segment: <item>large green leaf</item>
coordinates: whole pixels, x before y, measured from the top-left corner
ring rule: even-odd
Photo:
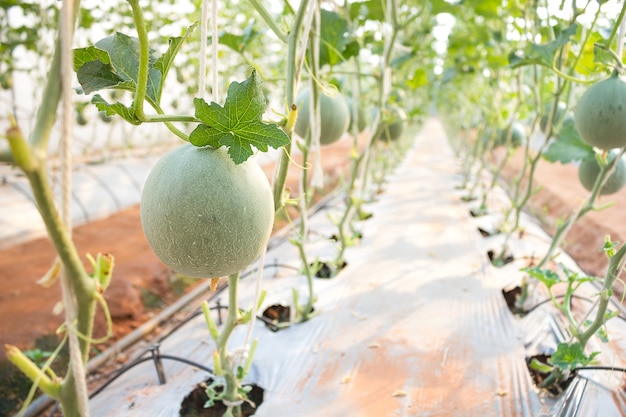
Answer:
[[[584,159],[594,155],[593,148],[582,139],[576,130],[573,118],[566,118],[556,140],[550,143],[547,149],[543,154],[543,158],[551,162],[559,162],[565,164]]]
[[[379,0],[366,0],[368,1],[354,2],[350,5],[350,17],[352,21],[361,20],[361,21],[368,20],[384,20],[385,16],[383,6],[383,2]]]
[[[335,12],[321,9],[321,25],[322,29],[320,39],[320,51],[319,62],[320,66],[328,64],[332,66],[342,62],[344,60],[343,53],[348,43],[348,24],[346,20]]]
[[[140,47],[138,39],[118,32],[97,42],[92,46],[74,50],[74,66],[77,73],[78,80],[86,94],[105,89],[123,89],[136,92],[138,77]],[[148,74],[146,98],[152,104],[157,106],[160,102],[164,81],[181,46],[194,29],[195,23],[180,37],[169,38],[169,46],[165,53],[157,59],[150,50],[148,61]]]
[[[267,124],[262,121],[262,117],[266,104],[265,97],[261,88],[261,81],[254,69],[251,74],[244,82],[232,82],[228,89],[228,94],[223,107],[214,102],[208,103],[199,97],[194,100],[195,108],[195,114],[203,123],[196,127],[190,136],[190,142],[197,146],[227,147],[230,156],[236,164],[242,163],[253,154],[252,146],[261,151],[268,151],[268,145],[276,149],[289,143],[289,138],[284,131],[274,124]]]
[[[513,53],[509,54],[509,64],[512,68],[516,68],[527,65],[540,65],[551,68],[556,53],[568,42],[570,38],[577,33],[578,27],[578,23],[573,23],[564,30],[559,33],[554,41],[542,44],[530,43],[525,50],[524,53]]]

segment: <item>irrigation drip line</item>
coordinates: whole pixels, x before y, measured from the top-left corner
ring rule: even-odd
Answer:
[[[553,299],[549,298],[538,303],[524,312],[526,314],[530,313],[542,305],[546,304],[551,302],[552,300]],[[589,302],[593,302],[594,301],[586,297],[579,296],[575,294],[572,294],[572,298],[575,298]],[[566,296],[564,295],[556,295],[558,296],[554,296],[554,298],[559,299],[563,298]]]
[[[553,300],[549,298],[540,302],[539,302],[535,305],[529,309],[523,312],[525,314],[529,314],[530,313],[540,306],[551,302]],[[591,303],[593,302],[593,300],[587,297],[579,296],[575,294],[572,294],[572,298],[574,298],[582,300]],[[615,317],[620,319],[624,321],[626,321],[626,317],[624,317],[624,316],[620,314],[616,316]],[[565,295],[558,295],[553,298],[561,299],[560,298],[565,298]],[[615,303],[614,301],[613,304]]]
[[[626,373],[626,369],[625,367],[621,367],[603,366],[599,365],[597,366],[584,366],[576,367],[572,370],[575,372],[584,371],[614,371],[624,373]]]
[[[204,371],[215,377],[214,370],[199,363],[185,358],[166,354],[161,354],[159,350],[159,344],[156,344],[146,351],[151,353],[151,356],[145,357],[141,357],[113,372],[112,376],[101,385],[88,395],[90,400],[100,393],[125,373],[136,366],[149,361],[153,361],[156,369],[160,386],[166,383],[165,374],[161,362],[163,359],[170,360],[186,364],[195,367]],[[59,403],[57,401],[50,412],[49,417],[53,417],[58,410]]]

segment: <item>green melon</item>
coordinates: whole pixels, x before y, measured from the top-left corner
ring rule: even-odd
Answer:
[[[616,74],[606,79],[595,83],[583,93],[574,111],[575,125],[583,140],[592,146],[605,150],[626,147],[626,82]]]
[[[350,121],[350,111],[346,100],[342,94],[338,92],[332,95],[326,95],[320,91],[319,98],[320,98],[321,128],[320,143],[323,145],[328,145],[338,140],[347,131]],[[310,116],[310,89],[305,89],[297,96],[296,103],[299,107],[298,115],[295,126],[295,131],[299,136],[304,138],[309,130]]]
[[[384,141],[394,141],[401,137],[405,127],[407,119],[407,114],[403,109],[395,105],[388,105],[383,110],[379,124],[379,129],[380,133],[377,138]]]
[[[274,219],[273,197],[269,183],[264,173],[256,162],[250,160],[238,165],[234,164],[224,148],[196,147],[187,143],[171,151],[158,161],[148,176],[142,193],[140,210],[142,226],[149,244],[159,259],[175,272],[197,278],[210,278],[226,276],[243,270],[261,254],[270,236]]]
[[[586,190],[591,191],[600,172],[600,167],[595,157],[593,156],[583,160],[579,166],[578,175],[581,183]],[[623,159],[620,159],[600,192],[601,195],[607,195],[617,193],[626,183],[626,164]],[[612,151],[609,156],[611,162],[618,154]]]

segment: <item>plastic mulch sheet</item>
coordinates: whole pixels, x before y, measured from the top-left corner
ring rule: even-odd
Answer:
[[[374,216],[358,225],[364,238],[346,252],[347,265],[335,278],[315,280],[316,317],[274,333],[258,320],[251,335],[259,340],[249,381],[264,388],[264,399],[254,416],[375,416],[615,416],[624,415],[623,375],[617,371],[578,376],[565,395],[553,399],[537,391],[526,367],[526,357],[555,346],[564,333],[558,317],[548,303],[522,319],[511,314],[502,295],[502,289],[519,282],[521,262],[497,269],[489,261],[485,252],[498,241],[481,237],[476,226],[493,227],[495,218],[473,219],[455,187],[460,182],[458,161],[452,152],[438,119],[428,121],[401,163],[387,181],[384,192],[366,207]],[[177,416],[182,399],[208,374],[183,363],[163,360],[167,382],[159,386],[154,367],[150,361],[131,369],[90,401],[93,416]],[[262,287],[268,292],[264,307],[275,303],[290,304],[292,288],[299,290],[301,300],[307,297],[305,278],[283,265],[301,266],[295,249],[286,240],[268,250],[265,262],[284,266],[265,268]],[[187,358],[211,367],[213,345],[201,314],[161,342],[160,353]],[[334,255],[335,245],[329,238],[336,230],[329,218],[341,214],[342,198],[338,198],[311,219],[310,259],[327,260]],[[621,319],[610,325],[611,345],[602,345],[601,361],[624,367],[625,327]],[[527,216],[525,239],[511,243],[516,255],[542,254],[549,240]],[[255,286],[253,277],[240,282],[240,307],[247,308],[252,302]],[[243,343],[247,328],[239,328],[231,339],[230,350],[234,350]],[[506,204],[504,197],[492,205]]]

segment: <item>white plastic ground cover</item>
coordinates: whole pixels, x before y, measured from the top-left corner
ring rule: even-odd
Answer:
[[[259,340],[249,381],[264,388],[264,399],[255,416],[343,416],[551,416],[560,404],[536,392],[526,368],[528,334],[523,320],[511,315],[500,291],[520,277],[518,268],[494,268],[485,256],[489,243],[476,231],[477,219],[472,219],[454,187],[458,184],[458,166],[438,121],[430,119],[377,200],[366,207],[374,216],[360,225],[363,241],[346,252],[347,267],[334,279],[315,281],[317,317],[274,333],[258,321],[252,335]],[[203,371],[182,363],[163,360],[167,383],[159,386],[154,366],[147,361],[124,374],[90,402],[92,416],[177,416],[182,400],[195,386],[209,376]],[[213,346],[202,316],[198,316],[161,342],[160,350],[163,354],[179,356],[211,367]],[[264,305],[290,304],[292,287],[298,289],[302,298],[307,297],[305,280],[289,268],[266,268],[263,286],[269,293]],[[329,218],[341,212],[341,201],[310,219],[312,242],[307,253],[324,261],[334,254],[334,244],[327,238],[336,231]],[[298,267],[300,263],[292,244],[285,242],[269,250],[265,262]],[[241,307],[247,308],[253,299],[254,283],[248,278],[240,283]],[[231,351],[241,345],[246,331],[243,327],[233,334]],[[620,414],[562,414],[617,416]]]
[[[564,394],[559,397],[544,415],[557,416],[626,416],[626,378],[622,372],[609,370],[590,370],[580,372]],[[558,343],[570,341],[571,337],[569,326],[562,314],[547,300],[549,296],[542,285],[538,283],[533,295],[524,307],[532,310],[528,315],[518,319],[520,324],[528,357],[540,354],[551,354],[555,350]],[[522,212],[524,234],[523,238],[512,239],[509,244],[511,252],[515,260],[502,268],[491,268],[493,273],[509,280],[503,289],[509,289],[520,284],[523,275],[519,273],[519,268],[529,265],[532,259],[541,258],[548,249],[550,238],[535,219]],[[620,305],[618,300],[614,300],[609,310],[621,312],[620,317],[607,322],[606,329],[610,342],[605,344],[598,338],[592,338],[587,345],[587,353],[595,351],[601,352],[595,365],[609,367],[626,368],[626,309]],[[502,209],[509,205],[508,198],[502,189],[498,188],[490,196],[488,206],[493,208],[493,214],[475,219],[477,226],[484,230],[495,230],[501,222]],[[590,311],[588,318],[592,319],[595,313],[592,302],[597,296],[600,287],[586,282],[576,292],[577,297],[573,301],[573,315],[579,321]],[[554,265],[562,264],[570,270],[585,275],[572,258],[561,250],[554,259]],[[501,250],[504,238],[503,234],[497,234],[483,240],[483,254],[490,250]],[[598,256],[603,256],[598,247]]]

